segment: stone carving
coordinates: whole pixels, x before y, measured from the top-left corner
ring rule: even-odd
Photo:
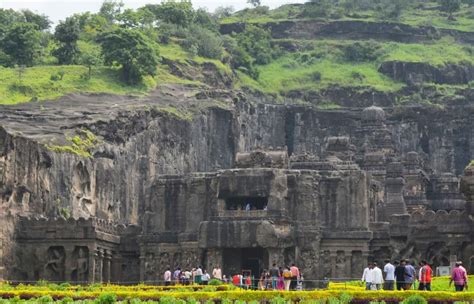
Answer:
[[[336,277],[339,278],[343,278],[347,276],[348,276],[348,274],[346,270],[346,260],[345,253],[342,251],[338,251],[336,257]]]
[[[75,260],[75,266],[72,272],[72,280],[78,282],[87,282],[88,280],[89,268],[89,260],[88,253],[89,251],[87,247],[76,247],[74,254]]]
[[[155,257],[153,253],[147,253],[146,255],[144,269],[145,267],[145,280],[155,280],[157,275],[157,273]]]
[[[47,251],[47,261],[44,266],[45,274],[45,279],[49,281],[58,282],[64,281],[65,261],[65,252],[64,247],[60,246],[52,246]]]

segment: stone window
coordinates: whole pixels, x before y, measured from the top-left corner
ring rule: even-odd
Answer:
[[[266,210],[268,202],[268,198],[266,197],[232,197],[226,199],[225,209],[228,210]]]

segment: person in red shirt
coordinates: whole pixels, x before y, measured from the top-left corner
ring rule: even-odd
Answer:
[[[432,271],[432,270],[429,264],[424,260],[420,262],[422,267],[421,270],[421,274],[420,279],[419,290],[424,290],[431,291]]]
[[[293,263],[290,268],[291,274],[292,274],[290,286],[290,290],[296,290],[297,284],[297,282],[300,276],[300,272],[298,267]]]

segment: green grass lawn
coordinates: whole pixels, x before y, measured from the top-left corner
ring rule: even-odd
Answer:
[[[92,75],[91,79],[87,80],[82,76],[87,74],[87,68],[83,66],[35,66],[24,70],[23,74],[20,81],[18,70],[9,68],[0,68],[0,104],[13,104],[30,101],[35,99],[39,100],[54,99],[70,93],[83,92],[99,92],[119,94],[143,94],[151,88],[155,86],[155,80],[150,77],[145,78],[143,83],[135,86],[127,85],[120,81],[119,72],[113,68],[101,67],[93,69]],[[51,75],[57,75],[60,71],[64,71],[63,79],[55,81],[51,80]]]

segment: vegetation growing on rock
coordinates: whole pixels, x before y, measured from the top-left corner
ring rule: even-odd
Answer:
[[[98,13],[81,13],[68,17],[53,29],[47,17],[27,11],[0,10],[0,63],[3,67],[0,88],[0,103],[7,104],[56,98],[69,93],[84,92],[111,92],[121,94],[145,94],[158,85],[173,83],[211,87],[219,83],[228,88],[257,90],[281,98],[307,102],[295,96],[306,95],[306,91],[342,90],[356,94],[367,90],[384,94],[390,103],[425,103],[436,104],[468,99],[474,79],[474,7],[471,1],[387,1],[343,0],[335,1],[315,0],[302,4],[290,4],[271,10],[259,1],[249,1],[250,8],[234,13],[229,8],[219,8],[214,14],[201,9],[194,9],[190,1],[180,0],[146,5],[136,10],[126,9],[117,1],[105,1]],[[228,81],[209,81],[209,73],[203,73],[209,63],[217,68],[215,79],[228,78]],[[341,105],[341,101],[325,95],[321,105]],[[413,67],[413,63],[424,64],[422,69]],[[403,70],[395,70],[395,66],[402,66]],[[440,78],[436,73],[450,76]]]

